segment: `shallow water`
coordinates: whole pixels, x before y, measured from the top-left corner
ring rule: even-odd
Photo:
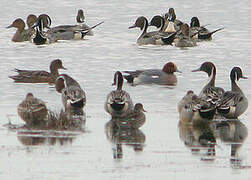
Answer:
[[[213,160],[205,160],[203,153],[192,153],[180,138],[178,124],[177,102],[185,95],[186,91],[191,89],[198,93],[208,77],[203,72],[191,73],[192,69],[198,68],[203,61],[213,61],[217,67],[217,85],[226,89],[230,89],[229,74],[232,66],[241,66],[245,76],[250,77],[251,55],[250,30],[251,5],[249,0],[239,1],[235,0],[225,1],[201,1],[197,0],[186,3],[180,0],[161,1],[115,1],[109,0],[101,2],[97,0],[90,0],[70,2],[65,0],[41,1],[10,1],[2,0],[0,16],[1,27],[0,36],[0,71],[1,91],[0,112],[1,116],[0,127],[0,154],[0,179],[82,179],[86,177],[90,179],[180,179],[185,177],[189,179],[218,179],[222,178],[235,179],[251,179],[250,167],[251,163],[250,155],[251,151],[250,137],[247,137],[239,151],[238,162],[232,163],[230,153],[230,145],[217,139],[216,154]],[[51,110],[58,111],[62,108],[61,97],[49,84],[15,84],[7,77],[16,73],[11,70],[15,68],[42,69],[48,69],[50,61],[57,58],[62,59],[64,66],[69,70],[60,72],[69,74],[79,82],[87,94],[86,118],[86,129],[84,133],[70,134],[68,138],[64,135],[59,137],[30,138],[14,131],[9,131],[4,125],[10,121],[18,125],[23,123],[17,114],[17,105],[24,99],[27,92],[31,92],[36,96],[44,100]],[[125,84],[124,88],[131,96],[134,102],[141,102],[147,111],[145,124],[138,133],[140,148],[124,144],[118,145],[107,136],[105,126],[111,118],[104,110],[103,106],[106,96],[115,87],[111,86],[114,72],[118,70],[130,70],[148,68],[161,68],[167,61],[173,61],[183,73],[178,74],[178,85],[172,89],[160,86],[141,86],[133,87]],[[192,16],[198,16],[202,24],[211,24],[207,26],[211,31],[222,26],[226,29],[215,34],[212,41],[199,43],[197,47],[184,49],[168,46],[146,46],[140,47],[136,45],[136,40],[140,33],[139,29],[128,30],[129,26],[133,24],[138,16],[145,15],[148,19],[157,14],[161,14],[167,11],[169,7],[175,7],[177,18],[189,23]],[[75,16],[79,7],[84,9],[88,25],[93,25],[101,21],[106,21],[94,30],[95,35],[82,41],[73,41],[63,42],[42,46],[36,46],[28,42],[20,43],[14,43],[10,41],[15,29],[4,29],[16,18],[21,16],[24,20],[29,13],[37,14],[46,13],[52,17],[52,25],[71,24],[75,22]],[[251,103],[250,79],[238,82]],[[250,130],[249,116],[250,107],[240,118],[243,124]],[[122,158],[114,159],[114,152],[118,148],[123,154]]]

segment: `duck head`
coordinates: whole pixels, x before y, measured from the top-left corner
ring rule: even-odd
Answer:
[[[188,37],[189,35],[189,28],[188,24],[185,23],[181,25],[181,31],[183,35]]]
[[[24,21],[20,18],[19,18],[15,20],[14,21],[11,25],[10,25],[5,28],[10,28],[15,27],[16,28],[21,32],[24,30],[25,26],[25,25]]]
[[[169,8],[168,14],[167,17],[168,15],[168,20],[174,22],[176,18],[176,14],[175,13],[174,8]]]
[[[205,62],[197,69],[191,71],[194,72],[202,71],[207,73],[209,78],[209,82],[211,82],[211,83],[214,87],[215,83],[216,69],[215,65],[211,62]]]
[[[26,23],[28,26],[28,28],[31,28],[37,21],[37,16],[33,14],[29,14],[31,15],[28,15],[26,22]]]
[[[142,16],[138,18],[137,19],[134,25],[130,26],[129,29],[138,27],[139,28],[142,30],[146,31],[146,30],[148,26],[148,20],[143,16]]]
[[[231,82],[232,81],[236,81],[237,79],[237,82],[240,78],[244,79],[247,79],[247,77],[243,76],[243,73],[240,67],[235,67],[231,70],[230,75]]]
[[[151,20],[149,24],[149,26],[154,26],[161,29],[159,30],[161,31],[165,30],[163,29],[165,24],[165,20],[162,16],[158,15],[154,16]]]
[[[166,73],[171,74],[175,72],[180,72],[180,73],[182,72],[178,70],[176,65],[172,62],[167,62],[169,63],[166,63],[162,69],[162,71]]]
[[[116,85],[117,86],[117,90],[122,90],[123,82],[123,76],[121,72],[119,71],[117,71],[114,75],[114,83],[111,85]]]
[[[27,100],[34,98],[33,94],[31,93],[27,93],[26,97],[26,101]]]
[[[190,27],[200,27],[200,23],[198,17],[193,17],[191,18]]]
[[[77,23],[79,23],[80,24],[85,22],[85,18],[84,13],[82,9],[78,10],[78,12],[76,18]]]
[[[137,112],[148,112],[146,111],[145,111],[142,104],[140,103],[136,103],[134,107],[134,110]]]

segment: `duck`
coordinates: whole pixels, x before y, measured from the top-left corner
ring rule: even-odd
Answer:
[[[191,19],[190,26],[190,30],[193,38],[197,40],[197,41],[206,40],[212,40],[212,35],[217,32],[225,28],[220,28],[215,30],[211,32],[206,28],[204,27],[206,26],[200,26],[200,23],[198,17],[192,17]]]
[[[25,25],[24,21],[20,18],[18,18],[14,20],[13,23],[6,27],[6,28],[10,28],[14,27],[17,28],[16,32],[12,38],[11,40],[14,42],[22,42],[27,41],[29,40],[29,36],[27,30],[25,30]]]
[[[18,106],[17,110],[18,114],[28,127],[31,127],[41,125],[45,123],[48,111],[46,106],[45,102],[40,99],[36,98],[32,93],[27,93],[25,100],[22,101]]]
[[[83,30],[88,30],[92,28],[90,27],[86,24],[85,23],[85,18],[84,13],[82,9],[79,9],[76,17],[77,24],[75,25],[62,25],[56,26],[52,28],[51,28],[49,32],[54,33],[59,32],[57,31],[68,30],[72,31]],[[95,33],[91,30],[85,35],[93,36],[94,34]]]
[[[79,83],[67,74],[61,74],[61,75],[57,77],[55,84],[56,89],[58,93],[61,93],[62,101],[63,104],[66,112],[78,111],[79,110],[83,109],[86,104],[86,95],[84,91],[81,87]]]
[[[122,90],[123,82],[123,77],[121,72],[119,71],[117,71],[114,75],[114,81],[113,85],[117,85],[117,89],[112,91],[107,95],[106,100],[104,106],[106,112],[110,114],[113,118],[124,117],[132,111],[133,111],[133,107],[134,108],[132,100],[128,92]]]
[[[175,86],[177,83],[177,78],[174,72],[178,72],[181,73],[181,72],[173,62],[169,62],[165,64],[162,69],[150,69],[131,71],[122,71],[130,75],[124,75],[124,77],[127,81],[129,83],[133,85],[148,84],[153,84],[166,85]]]
[[[33,14],[29,14],[27,17],[26,23],[28,27],[28,31],[27,29],[28,33],[28,41],[30,41],[32,36],[35,32],[34,28],[33,27],[34,23],[35,25],[37,21],[37,16]]]
[[[216,69],[215,65],[211,62],[203,62],[200,67],[196,69],[192,70],[192,72],[195,72],[202,71],[207,73],[209,78],[208,82],[202,89],[199,95],[199,97],[202,97],[210,101],[212,101],[212,103],[217,103],[217,102],[221,97],[224,93],[225,91],[224,89],[220,87],[216,87],[215,85],[216,75]]]
[[[176,18],[176,14],[174,8],[169,8],[168,13],[166,13],[164,17],[165,17],[165,23],[164,28],[163,28],[165,32],[171,33],[179,31],[181,28],[181,24],[182,26],[183,22],[177,19]]]
[[[181,25],[181,32],[178,36],[174,42],[175,42],[175,46],[178,47],[182,47],[180,48],[187,47],[192,47],[197,46],[196,41],[190,37],[189,31],[189,27],[188,24],[185,23]]]
[[[56,79],[59,75],[58,69],[62,69],[66,70],[65,66],[64,68],[60,59],[54,59],[50,64],[50,72],[45,71],[41,70],[25,70],[15,69],[15,71],[19,74],[14,76],[9,76],[9,78],[13,79],[15,83],[45,83],[54,84]]]
[[[145,116],[144,112],[147,112],[144,109],[142,104],[141,103],[137,103],[134,105],[134,109],[124,117],[116,119],[115,121],[117,125],[117,127],[122,128],[129,128],[137,129],[141,127],[145,122]]]
[[[212,121],[215,116],[216,112],[216,105],[210,101],[207,101],[205,98],[197,96],[192,90],[189,90],[183,98],[179,101],[178,106],[178,110],[180,121],[184,123],[191,124],[199,122],[208,122]]]
[[[247,79],[247,77],[243,76],[243,73],[240,67],[235,67],[231,70],[230,74],[231,86],[231,91],[226,91],[223,95],[218,103],[218,105],[217,112],[221,115],[227,118],[232,119],[236,119],[246,111],[248,107],[248,100],[247,98],[241,89],[236,82],[237,80],[238,82],[240,78],[245,79]]]
[[[146,45],[150,44],[157,45],[171,45],[174,39],[172,34],[169,36],[165,36],[164,34],[160,34],[155,32],[147,32],[147,31],[149,24],[147,18],[143,16],[139,17],[138,17],[134,25],[130,26],[129,29],[135,28],[137,27],[143,30],[141,35],[138,37],[137,42],[138,45]]]

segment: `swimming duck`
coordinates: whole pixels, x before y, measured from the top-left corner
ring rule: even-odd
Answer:
[[[76,17],[76,20],[78,24],[76,25],[62,25],[54,27],[49,30],[49,32],[54,33],[56,33],[63,30],[77,31],[80,30],[90,30],[86,35],[93,36],[94,34],[90,27],[89,26],[85,24],[85,18],[84,13],[82,9],[80,9],[80,11],[79,9]]]
[[[83,108],[85,106],[86,102],[86,96],[84,91],[76,80],[75,80],[68,75],[64,74],[62,74],[56,79],[55,86],[57,91],[62,94],[62,101],[66,112],[76,111]]]
[[[208,74],[209,80],[208,82],[203,88],[199,95],[199,97],[202,97],[215,103],[218,101],[223,94],[224,93],[224,89],[219,87],[215,87],[216,72],[216,68],[214,64],[211,62],[204,62],[199,68],[192,71],[192,72],[196,72],[201,71],[206,72]]]
[[[15,69],[15,71],[19,74],[14,76],[8,76],[11,78],[17,83],[47,83],[54,84],[56,79],[57,78],[59,74],[58,69],[65,69],[65,70],[67,69],[63,67],[62,62],[60,59],[55,59],[57,60],[53,60],[50,64],[50,72],[38,70],[23,70]]]
[[[114,75],[114,81],[113,85],[116,85],[117,87],[118,88],[114,91],[110,92],[107,96],[105,104],[105,107],[104,105],[106,112],[108,112],[113,117],[124,117],[133,110],[133,104],[129,94],[126,91],[122,90],[123,82],[123,77],[121,72],[119,71],[117,71]]]
[[[165,23],[164,28],[163,28],[165,32],[171,33],[179,31],[183,22],[177,19],[176,20],[176,15],[174,9],[175,8],[169,8],[168,14],[167,12],[164,17],[165,17]]]
[[[192,35],[194,39],[199,40],[210,40],[212,39],[212,35],[217,32],[225,28],[220,28],[215,30],[211,32],[206,28],[204,27],[206,26],[200,26],[200,23],[198,17],[192,17],[190,24],[190,28],[191,34]]]
[[[208,122],[214,118],[216,111],[216,105],[211,102],[212,101],[207,101],[205,98],[197,96],[193,91],[189,90],[186,94],[181,100],[178,104],[178,109],[180,120],[181,121],[185,123],[195,123],[199,121],[203,121]]]
[[[182,72],[178,70],[176,65],[172,62],[167,62],[162,69],[148,69],[144,70],[128,71],[124,71],[124,73],[130,74],[128,75],[124,75],[124,77],[127,81],[133,85],[146,84],[151,84],[170,85],[176,85],[177,83],[177,78],[174,72],[180,72],[180,73]]]
[[[247,110],[248,106],[248,100],[243,92],[237,84],[236,81],[237,81],[241,78],[243,79],[247,79],[247,77],[244,77],[242,71],[240,67],[234,67],[231,71],[230,75],[231,83],[231,91],[226,91],[221,98],[219,103],[219,107],[217,108],[217,112],[227,118],[235,119],[237,118]]]
[[[19,18],[15,20],[14,21],[12,24],[5,28],[10,28],[14,27],[17,28],[16,32],[12,38],[12,41],[15,42],[20,42],[27,41],[29,40],[29,36],[27,31],[25,29],[25,25],[24,21],[20,18]]]
[[[35,31],[33,27],[33,25],[37,23],[37,16],[33,14],[29,14],[31,15],[28,15],[26,22],[26,23],[28,27],[28,38],[30,41],[32,36],[35,32]]]
[[[145,116],[144,112],[147,112],[144,109],[142,104],[141,103],[137,103],[134,105],[134,109],[124,117],[116,119],[115,118],[116,123],[119,128],[132,128],[136,129],[141,127],[145,122]]]
[[[174,42],[175,42],[175,46],[180,47],[193,47],[197,45],[195,40],[190,37],[189,32],[189,26],[185,23],[181,25],[181,33],[179,34]]]
[[[165,35],[154,32],[147,32],[148,25],[149,27],[148,20],[143,16],[142,16],[138,18],[137,19],[134,25],[130,26],[129,29],[138,27],[139,28],[144,31],[142,33],[139,37],[138,36],[137,43],[140,45],[145,45],[149,44],[158,45],[171,45],[173,41],[173,37],[172,34],[169,36],[165,36]]]
[[[29,127],[38,125],[42,125],[42,123],[45,123],[45,119],[47,115],[48,110],[45,104],[42,100],[39,99],[34,97],[32,93],[28,93],[26,96],[25,100],[21,102],[18,106],[17,110],[19,115],[26,124]]]

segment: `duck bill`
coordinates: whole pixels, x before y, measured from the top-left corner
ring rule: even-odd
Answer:
[[[6,27],[7,28],[12,28],[14,26],[12,24]]]
[[[62,66],[61,69],[67,70],[68,69]]]
[[[142,109],[143,112],[148,112],[144,109]]]
[[[248,77],[243,76],[240,78],[244,79],[248,79]]]
[[[135,24],[131,26],[130,25],[129,29],[136,28],[136,24]]]
[[[182,73],[183,72],[177,69],[176,72]]]
[[[193,71],[191,72],[196,72],[201,71],[199,67],[198,69],[191,70]]]

